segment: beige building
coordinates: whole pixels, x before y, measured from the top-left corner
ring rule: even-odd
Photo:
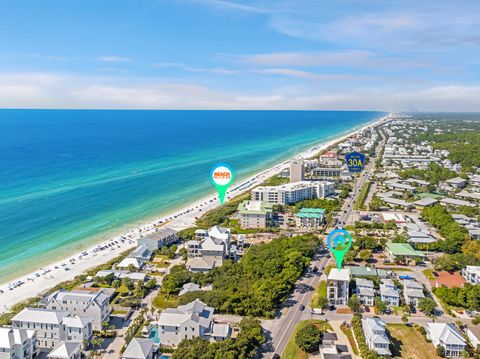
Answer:
[[[272,205],[266,202],[258,201],[247,200],[242,202],[238,207],[239,221],[240,227],[244,229],[265,228],[271,226],[272,214]]]
[[[304,179],[304,166],[303,159],[292,159],[290,163],[290,182],[294,182],[303,181]]]

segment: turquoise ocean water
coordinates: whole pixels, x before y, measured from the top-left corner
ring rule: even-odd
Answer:
[[[133,225],[187,204],[214,191],[209,178],[210,169],[219,162],[231,164],[236,173],[236,182],[323,141],[356,128],[383,115],[378,112],[312,111],[139,111],[61,110],[0,110],[0,283],[19,275],[35,270],[51,261],[85,248]]]

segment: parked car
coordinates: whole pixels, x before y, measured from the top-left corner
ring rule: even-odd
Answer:
[[[302,303],[301,306],[300,304],[298,309],[301,311],[302,311],[306,308],[305,307]]]

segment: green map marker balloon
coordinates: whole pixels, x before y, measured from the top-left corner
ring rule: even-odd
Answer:
[[[329,234],[327,238],[327,243],[329,248],[335,257],[338,269],[339,270],[341,269],[342,263],[345,255],[351,246],[352,242],[352,239],[350,235],[346,230],[342,229],[336,229]]]
[[[228,165],[222,164],[217,164],[213,169],[211,173],[211,177],[219,195],[220,204],[223,205],[226,193],[229,185],[233,182],[234,176],[232,169]]]

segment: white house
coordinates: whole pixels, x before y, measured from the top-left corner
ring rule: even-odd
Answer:
[[[92,322],[85,318],[72,317],[68,311],[58,310],[53,310],[38,308],[26,308],[12,318],[12,327],[18,329],[31,329],[36,331],[38,343],[38,347],[44,349],[52,349],[56,347],[62,342],[67,340],[77,338],[81,338],[90,339],[92,332]]]
[[[380,285],[380,292],[381,300],[387,304],[387,305],[394,306],[399,306],[400,302],[400,295],[392,280],[388,279],[383,279],[381,284]]]
[[[466,342],[461,333],[457,330],[453,324],[439,323],[427,323],[426,326],[427,338],[432,341],[432,343],[435,347],[442,346],[445,350],[445,357],[457,357],[461,356],[466,346]]]
[[[346,305],[349,297],[349,293],[350,271],[343,268],[339,270],[336,268],[332,268],[328,276],[327,285],[327,297],[330,304],[337,305]]]
[[[365,338],[366,343],[369,349],[376,352],[378,354],[384,356],[391,356],[391,353],[389,349],[390,341],[387,334],[384,322],[377,318],[366,318],[362,320],[362,327]]]
[[[82,343],[74,341],[65,341],[67,342],[62,342],[57,346],[48,354],[47,359],[80,359],[82,351]]]
[[[124,359],[153,359],[153,342],[151,339],[143,338],[132,338],[132,339],[126,349],[121,358]]]
[[[466,333],[469,340],[473,347],[474,348],[478,348],[478,345],[480,345],[480,326],[478,325],[468,325],[467,328]]]
[[[465,279],[468,282],[472,284],[480,284],[480,266],[466,266],[466,267],[462,269],[462,275]]]
[[[110,295],[101,290],[83,290],[83,289],[68,291],[62,289],[53,293],[44,300],[46,309],[53,310],[70,312],[79,316],[92,318],[93,330],[102,330],[102,321],[108,321],[111,310],[109,306]]]
[[[195,337],[201,337],[207,339],[214,337],[220,340],[224,340],[231,336],[231,331],[229,325],[226,331],[222,324],[221,327],[215,328],[218,324],[213,324],[213,308],[208,306],[198,299],[190,303],[174,308],[165,309],[161,314],[157,323],[160,340],[161,345],[170,346],[176,346],[184,339],[191,339]]]
[[[0,328],[0,359],[32,359],[38,355],[38,345],[35,330],[18,329],[3,327],[5,328]]]
[[[361,278],[357,278],[356,281],[356,293],[359,299],[360,303],[365,304],[363,305],[373,306],[374,304],[374,296],[375,298],[374,286],[373,282],[369,280]]]
[[[215,226],[206,231],[196,231],[197,239],[186,242],[188,255],[189,258],[186,264],[187,268],[192,271],[207,271],[216,266],[221,266],[228,257],[230,252],[231,245],[230,238],[230,228]]]
[[[408,305],[416,307],[421,299],[425,298],[424,292],[423,289],[423,285],[415,281],[411,280],[407,280],[403,281],[404,290],[403,290],[405,301]]]

